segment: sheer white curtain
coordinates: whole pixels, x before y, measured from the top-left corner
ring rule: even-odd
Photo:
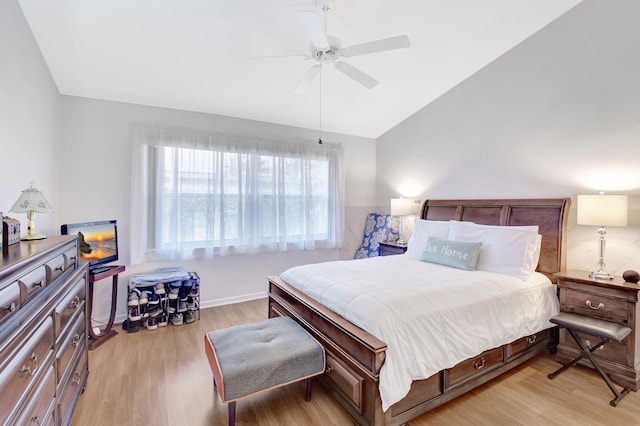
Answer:
[[[187,129],[137,125],[134,139],[131,210],[131,263],[135,264],[147,261],[202,258],[225,254],[341,247],[343,242],[344,214],[344,179],[342,165],[343,150],[339,144],[319,144],[308,141],[279,141]]]

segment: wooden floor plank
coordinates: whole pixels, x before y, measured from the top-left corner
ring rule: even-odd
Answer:
[[[110,426],[159,425],[227,425],[227,408],[213,392],[211,371],[204,352],[203,337],[207,331],[263,320],[268,316],[266,298],[237,304],[203,309],[200,321],[180,326],[170,326],[151,331],[144,329],[134,334],[119,330],[119,334],[90,353],[90,374],[86,389],[80,400],[72,421],[73,426],[100,425]],[[559,366],[551,355],[534,358],[515,370],[408,423],[412,426],[441,425],[596,425],[605,424],[640,425],[640,395],[632,391],[615,408],[608,405],[613,396],[602,380],[593,370],[582,367],[573,368],[551,381],[545,377]],[[319,384],[314,387],[312,401],[304,402],[304,381],[238,401],[237,407],[237,425],[279,426],[286,425],[352,425],[351,421],[344,411]]]

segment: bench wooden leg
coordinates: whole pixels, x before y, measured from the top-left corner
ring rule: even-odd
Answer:
[[[305,394],[305,401],[308,402],[311,400],[312,388],[312,383],[313,378],[311,377],[305,380],[306,389]]]
[[[231,426],[235,426],[236,414],[236,401],[233,401],[228,403],[228,418],[229,420],[228,425]]]

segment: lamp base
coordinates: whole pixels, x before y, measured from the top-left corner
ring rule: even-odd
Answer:
[[[45,239],[47,238],[46,235],[38,233],[33,233],[29,234],[25,234],[20,237],[21,240],[24,241],[28,241]]]
[[[615,277],[611,274],[602,271],[598,271],[594,272],[591,272],[589,277],[595,280],[613,280],[614,278]]]

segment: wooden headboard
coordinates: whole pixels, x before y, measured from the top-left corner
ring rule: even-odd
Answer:
[[[539,233],[542,237],[542,246],[537,271],[543,273],[555,282],[553,274],[566,270],[566,226],[571,198],[561,198],[559,199],[506,199],[484,200],[427,200],[422,204],[421,218],[428,220],[457,220],[474,222],[480,224],[510,226],[539,225]]]

